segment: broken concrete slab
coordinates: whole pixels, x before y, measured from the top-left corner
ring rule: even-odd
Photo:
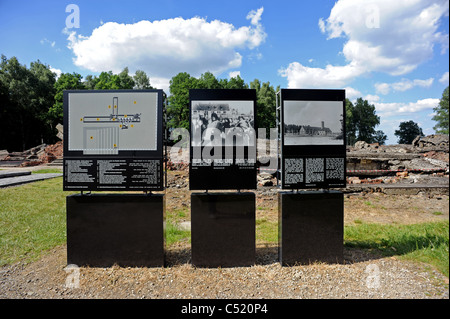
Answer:
[[[0,171],[0,179],[4,178],[8,178],[22,176],[26,176],[31,175],[31,171],[4,171],[6,172]]]
[[[33,174],[25,176],[12,177],[4,178],[0,179],[0,188],[6,187],[15,186],[27,183],[44,180],[47,179],[59,177],[63,175],[62,173],[49,173],[47,174]]]

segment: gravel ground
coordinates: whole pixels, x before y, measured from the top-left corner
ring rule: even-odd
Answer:
[[[277,261],[277,247],[258,247],[257,265],[250,267],[216,268],[195,268],[189,262],[189,247],[172,247],[167,253],[168,267],[146,268],[128,268],[115,266],[107,268],[94,268],[84,267],[77,269],[67,268],[65,262],[66,250],[64,245],[55,249],[38,261],[29,265],[19,264],[2,268],[0,272],[0,298],[49,298],[53,299],[64,298],[86,299],[85,298],[177,299],[191,298],[196,299],[223,299],[227,298],[236,299],[290,299],[429,299],[449,299],[448,278],[424,265],[397,260],[396,258],[378,258],[363,251],[345,249],[345,264],[317,264],[287,267],[282,267]]]
[[[166,254],[167,266],[152,268],[131,268],[115,266],[107,268],[91,268],[87,267],[68,269],[66,262],[66,245],[57,247],[43,255],[42,259],[29,264],[18,263],[0,268],[0,299],[165,299],[308,299],[449,299],[448,278],[426,265],[410,262],[394,257],[388,258],[374,255],[363,250],[344,248],[345,263],[339,264],[318,264],[283,267],[278,263],[277,245],[258,242],[256,264],[251,267],[211,268],[196,268],[190,262],[190,243],[182,242],[167,248]],[[421,194],[413,196],[388,196],[381,194],[360,194],[346,194],[345,207],[345,224],[349,225],[356,221],[388,223],[411,223],[435,220],[448,220],[448,195],[428,196]],[[277,221],[276,200],[270,190],[265,189],[257,194],[257,217]],[[169,209],[186,208],[186,202],[189,192],[182,183],[185,175],[177,173],[175,185],[167,190],[167,203],[171,203]],[[443,212],[440,216],[436,211]],[[189,213],[185,218],[189,220]]]

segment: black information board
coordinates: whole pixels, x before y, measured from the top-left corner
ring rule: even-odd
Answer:
[[[281,109],[281,188],[286,189],[329,188],[338,188],[346,186],[346,156],[345,123],[345,90],[307,89],[282,89],[280,93]]]
[[[63,190],[92,191],[155,191],[164,189],[163,178],[163,90],[158,90],[69,90],[64,92],[64,175]]]
[[[256,91],[252,89],[191,89],[189,93],[190,101],[190,146],[189,185],[191,190],[256,189],[256,104]]]

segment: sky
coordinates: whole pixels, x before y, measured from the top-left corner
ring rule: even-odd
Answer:
[[[394,134],[400,123],[411,120],[419,124],[425,135],[434,134],[433,108],[437,106],[444,90],[449,84],[449,0],[341,0],[335,1],[315,0],[241,1],[191,0],[127,1],[105,0],[89,1],[63,0],[22,1],[0,0],[0,53],[9,58],[15,56],[21,64],[27,65],[38,60],[47,65],[57,74],[75,72],[83,76],[100,74],[103,70],[118,73],[127,66],[131,75],[142,69],[150,78],[151,85],[169,93],[169,80],[182,71],[196,77],[209,71],[219,78],[228,78],[238,75],[248,84],[255,79],[283,88],[345,89],[347,98],[354,102],[359,96],[374,105],[381,124],[375,128],[381,130],[388,136],[387,144],[396,144],[398,139]]]

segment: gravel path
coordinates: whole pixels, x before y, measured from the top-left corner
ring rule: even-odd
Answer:
[[[257,264],[251,267],[215,268],[197,268],[192,266],[189,261],[190,252],[188,244],[170,248],[167,253],[168,267],[146,268],[126,268],[115,266],[107,268],[92,268],[86,267],[71,269],[66,267],[66,246],[56,248],[38,261],[26,266],[20,264],[4,267],[0,271],[0,298],[77,298],[84,298],[181,299],[187,298],[202,299],[228,298],[235,299],[267,299],[335,299],[449,299],[448,278],[424,265],[398,260],[394,258],[377,258],[363,251],[345,249],[345,264],[320,264],[286,267],[282,267],[277,261],[277,247],[257,247]]]

